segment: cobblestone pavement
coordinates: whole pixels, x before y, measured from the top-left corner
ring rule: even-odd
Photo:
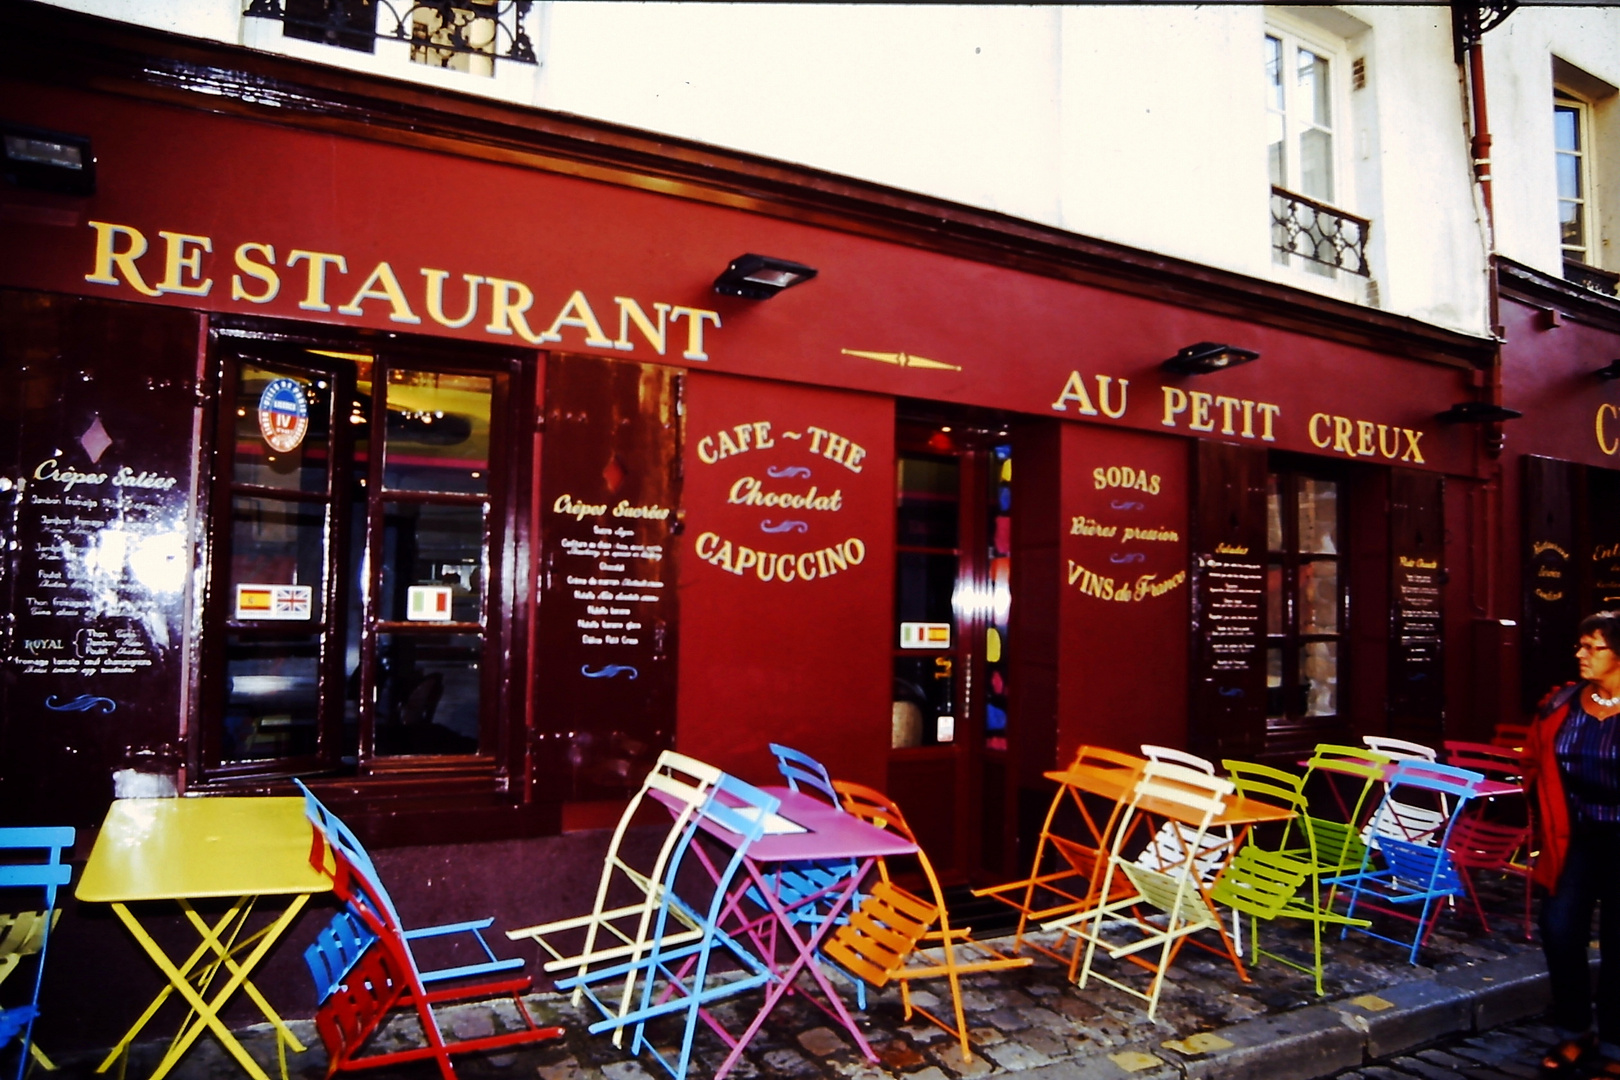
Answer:
[[[1534,1080],[1539,1076],[1538,1064],[1547,1047],[1556,1040],[1553,1031],[1541,1022],[1520,1022],[1478,1034],[1455,1036],[1424,1047],[1385,1057],[1373,1063],[1334,1074],[1333,1080],[1471,1080]]]
[[[966,978],[963,999],[973,1037],[974,1057],[965,1060],[955,1040],[928,1023],[904,1020],[897,989],[874,993],[857,1019],[881,1061],[866,1062],[846,1032],[802,996],[784,998],[731,1074],[739,1080],[966,1080],[1020,1073],[1032,1080],[1168,1080],[1173,1077],[1277,1077],[1295,1080],[1335,1074],[1375,1080],[1421,1076],[1527,1076],[1548,1037],[1539,1027],[1522,1022],[1544,1008],[1546,979],[1538,948],[1509,933],[1471,936],[1460,918],[1446,918],[1424,950],[1422,967],[1408,965],[1402,948],[1361,936],[1326,942],[1325,997],[1317,1000],[1309,976],[1271,961],[1251,969],[1251,982],[1242,983],[1228,961],[1188,947],[1172,969],[1155,1021],[1148,1020],[1141,1001],[1095,982],[1083,991],[1067,982],[1059,965],[1039,955],[1032,967]],[[590,1017],[556,994],[534,994],[528,1000],[538,1020],[566,1025],[565,1038],[496,1055],[470,1055],[455,1059],[462,1080],[645,1080],[665,1074],[586,1030]],[[468,1037],[517,1026],[510,1000],[501,1005],[463,1007],[441,1013],[447,1036]],[[209,1036],[202,1038],[172,1075],[188,1080],[244,1075]],[[326,1060],[311,1023],[294,1025],[310,1051],[287,1056],[288,1076],[311,1080],[325,1076]],[[1263,926],[1267,948],[1309,960],[1309,926]],[[691,1077],[709,1078],[726,1054],[723,1042],[704,1029],[698,1035]],[[274,1076],[278,1072],[275,1042],[264,1025],[242,1033],[250,1053]],[[715,1013],[734,1032],[746,1027],[758,994],[720,1004]],[[130,1077],[149,1075],[163,1048],[150,1043],[136,1048],[125,1072]],[[415,1020],[401,1018],[382,1031],[379,1045],[415,1043]],[[948,991],[940,980],[915,984],[919,1003],[949,1009]],[[431,1062],[373,1074],[428,1079],[437,1074]],[[96,1061],[88,1055],[60,1062],[66,1076],[88,1076]],[[675,1025],[652,1029],[657,1046],[678,1045],[680,1028]],[[1468,1037],[1438,1049],[1409,1050],[1459,1032]],[[1472,1035],[1509,1022],[1519,1025],[1479,1037]]]

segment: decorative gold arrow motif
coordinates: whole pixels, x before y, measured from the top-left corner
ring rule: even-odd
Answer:
[[[961,371],[962,367],[900,352],[881,352],[846,349],[841,349],[842,354],[873,360],[897,366],[956,371]]]

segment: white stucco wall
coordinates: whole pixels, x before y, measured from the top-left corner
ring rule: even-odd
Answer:
[[[497,79],[425,69],[388,45],[374,56],[282,38],[276,25],[240,17],[240,0],[56,0],[63,6],[190,35],[236,42],[728,147],[939,197],[1229,270],[1366,302],[1366,281],[1342,274],[1337,282],[1271,262],[1262,43],[1268,10],[1257,6],[973,6],[565,2],[536,4],[530,27],[542,66],[500,65]],[[1342,154],[1335,203],[1372,221],[1371,269],[1383,309],[1476,334],[1486,330],[1486,239],[1469,156],[1466,89],[1453,57],[1447,8],[1350,5],[1336,9],[1281,9],[1342,43],[1341,69],[1358,56],[1367,63],[1367,88],[1344,93],[1335,132]],[[1551,54],[1620,84],[1620,10],[1522,8],[1486,37],[1500,251],[1554,273],[1559,269],[1551,138]],[[1620,99],[1609,100],[1614,136],[1604,170],[1620,179]],[[1612,263],[1617,206],[1604,206]]]
[[[1485,67],[1488,79],[1489,118],[1493,136],[1493,164],[1498,248],[1503,254],[1556,276],[1562,271],[1558,221],[1553,122],[1553,72],[1551,58],[1556,56],[1612,87],[1620,86],[1620,12],[1610,8],[1519,8],[1502,26],[1485,37]],[[1611,92],[1593,99],[1599,241],[1596,262],[1610,271],[1620,270],[1620,103],[1620,97]]]

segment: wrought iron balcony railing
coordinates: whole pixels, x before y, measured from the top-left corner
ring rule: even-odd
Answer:
[[[1275,260],[1287,264],[1293,256],[1319,266],[1370,277],[1366,253],[1371,224],[1369,220],[1359,218],[1315,201],[1274,186],[1271,195],[1272,240]]]
[[[1566,258],[1563,264],[1565,280],[1580,286],[1607,296],[1615,296],[1620,285],[1620,274],[1608,271]]]
[[[242,15],[281,22],[287,35],[370,52],[373,40],[396,40],[411,43],[415,60],[447,66],[444,58],[455,55],[478,56],[532,65],[539,63],[526,27],[533,0],[269,0],[250,0]]]

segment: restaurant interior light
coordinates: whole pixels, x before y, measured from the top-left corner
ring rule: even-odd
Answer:
[[[783,259],[755,254],[745,254],[734,259],[727,268],[714,282],[714,292],[752,299],[767,299],[788,288],[814,278],[818,272],[815,268]]]
[[[1505,421],[1522,417],[1522,412],[1491,403],[1476,401],[1456,402],[1449,410],[1435,415],[1437,420],[1450,423],[1464,422],[1483,423]]]
[[[1209,342],[1199,342],[1183,348],[1173,357],[1162,362],[1163,369],[1176,374],[1187,375],[1207,374],[1259,359],[1259,352],[1234,347],[1223,343]]]
[[[3,144],[4,178],[10,184],[24,188],[81,196],[93,195],[95,191],[95,161],[89,137],[4,123],[0,128],[0,140]]]
[[[1610,380],[1620,378],[1620,358],[1616,358],[1607,365],[1595,371],[1594,374],[1598,377],[1606,380]]]

